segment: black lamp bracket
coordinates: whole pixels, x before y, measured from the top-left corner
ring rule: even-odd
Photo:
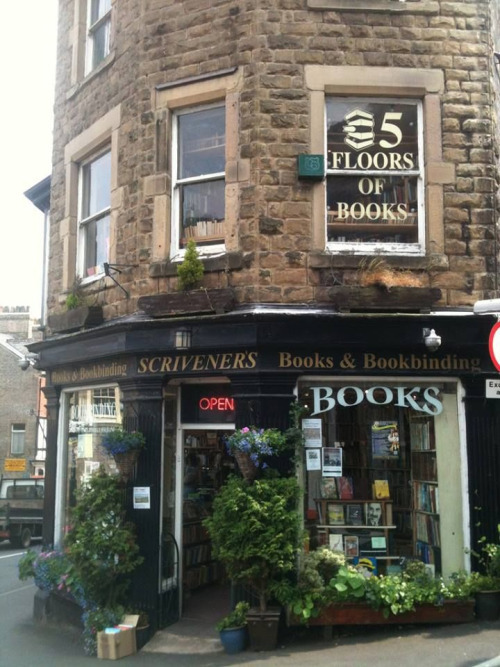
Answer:
[[[138,265],[118,264],[110,264],[105,262],[103,265],[104,269],[105,276],[110,278],[125,294],[127,299],[130,297],[129,292],[121,285],[115,277],[110,271],[112,271],[116,274],[121,274],[122,270],[118,267],[127,268],[137,268]]]

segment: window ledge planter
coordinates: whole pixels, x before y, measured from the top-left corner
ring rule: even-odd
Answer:
[[[367,604],[362,602],[347,602],[329,605],[322,610],[318,617],[308,619],[308,625],[322,626],[341,625],[357,625],[439,623],[465,623],[474,621],[474,600],[463,601],[447,600],[441,605],[423,604],[416,607],[414,611],[397,614],[391,614],[386,618],[381,610],[375,610]],[[291,614],[288,621],[289,625],[301,625],[300,619]]]
[[[151,296],[140,297],[138,301],[138,307],[151,317],[162,317],[198,313],[223,313],[233,309],[235,301],[234,291],[230,288],[210,289],[201,288],[192,290],[168,293]]]
[[[328,289],[327,293],[328,297],[337,308],[347,310],[355,308],[365,307],[369,304],[370,308],[377,309],[397,308],[401,310],[414,310],[428,307],[438,302],[442,295],[441,290],[437,288],[417,287],[409,287],[355,286],[350,287],[341,286]]]
[[[59,333],[75,331],[84,328],[88,328],[100,325],[103,321],[103,310],[101,306],[81,306],[76,308],[68,310],[64,312],[49,315],[48,320],[48,327],[55,333]]]

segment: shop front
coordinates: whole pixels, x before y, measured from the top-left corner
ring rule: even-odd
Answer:
[[[401,557],[418,557],[443,576],[469,565],[467,550],[475,543],[478,519],[483,535],[495,530],[500,500],[496,481],[499,463],[496,445],[500,432],[499,402],[487,397],[486,387],[497,376],[488,354],[488,337],[493,318],[468,316],[344,316],[328,312],[299,310],[294,313],[263,309],[197,319],[188,350],[174,347],[179,321],[151,320],[103,327],[35,344],[48,377],[48,436],[45,544],[60,544],[67,529],[74,491],[102,464],[112,473],[115,463],[101,451],[100,439],[119,423],[127,430],[141,430],[147,441],[126,488],[127,513],[137,526],[137,538],[145,561],[135,573],[130,593],[135,605],[148,611],[154,627],[164,627],[197,606],[208,589],[212,601],[230,595],[221,566],[213,559],[203,523],[217,490],[236,466],[224,447],[225,434],[244,426],[287,428],[291,401],[298,399],[306,409],[303,426],[306,439],[301,474],[304,487],[304,518],[311,546],[326,544],[346,552],[352,559],[367,559],[382,573],[398,566]],[[421,334],[426,328],[433,328],[442,338],[441,348],[430,351]]]

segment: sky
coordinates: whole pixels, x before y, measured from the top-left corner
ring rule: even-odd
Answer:
[[[0,123],[2,159],[0,163],[0,185],[3,207],[3,218],[0,227],[0,306],[28,306],[35,316],[40,316],[41,300],[43,214],[22,194],[51,173],[52,134],[57,24],[57,0],[25,0],[10,3],[0,35],[0,79],[2,86],[2,103],[0,107]]]

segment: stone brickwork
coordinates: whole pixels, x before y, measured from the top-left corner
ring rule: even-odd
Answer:
[[[89,287],[87,292],[99,291],[107,319],[135,311],[138,297],[177,289],[175,273],[168,268],[168,247],[161,262],[154,258],[155,228],[170,195],[169,117],[155,107],[158,86],[235,67],[241,75],[237,156],[243,177],[236,184],[237,229],[231,250],[242,253],[243,261],[233,269],[217,268],[205,274],[206,287],[234,287],[238,302],[323,303],[329,285],[355,285],[360,258],[334,256],[315,246],[313,223],[313,185],[297,180],[296,154],[310,152],[311,134],[310,94],[305,77],[306,66],[381,68],[407,68],[409,77],[415,69],[441,72],[445,84],[440,99],[442,161],[453,167],[454,181],[440,186],[443,214],[439,253],[430,248],[427,258],[389,258],[389,263],[412,272],[423,286],[442,288],[441,307],[471,306],[476,300],[497,296],[496,168],[498,140],[493,123],[494,91],[499,81],[492,56],[499,9],[489,0],[446,0],[404,3],[377,2],[380,11],[344,11],[339,0],[121,0],[113,5],[114,38],[112,58],[98,72],[75,85],[71,82],[72,52],[68,45],[73,25],[75,0],[60,0],[59,37],[52,187],[49,291],[49,311],[60,309],[72,270],[63,266],[68,235],[65,206],[67,184],[64,151],[66,145],[112,109],[120,106],[114,262],[132,266],[119,275],[120,284],[132,294],[129,300],[108,278]]]

